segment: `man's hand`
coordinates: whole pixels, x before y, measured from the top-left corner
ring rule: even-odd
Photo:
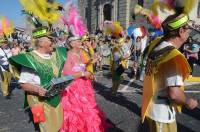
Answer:
[[[179,104],[184,105],[189,109],[195,109],[193,108],[197,107],[198,103],[198,101],[194,99],[190,98],[187,98],[185,95],[184,91],[179,88],[181,87],[169,87],[169,93],[168,93],[171,100],[176,103]]]
[[[188,98],[190,99],[186,99],[186,105],[185,106],[189,109],[191,110],[197,107],[198,105],[198,101],[194,99]]]
[[[34,85],[29,83],[24,83],[20,84],[20,87],[25,91],[35,95],[36,94],[40,96],[44,96],[47,90],[39,86]]]
[[[37,87],[38,89],[37,88],[38,92],[37,90],[39,96],[43,96],[41,97],[45,96],[45,94],[47,90],[41,87]]]

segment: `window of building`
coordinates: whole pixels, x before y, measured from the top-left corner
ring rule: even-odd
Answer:
[[[143,7],[144,3],[144,1],[142,0],[138,0],[138,4]]]
[[[200,0],[198,3],[197,13],[197,17],[200,18]]]
[[[111,21],[112,5],[110,4],[105,4],[103,10],[104,20],[108,20]]]

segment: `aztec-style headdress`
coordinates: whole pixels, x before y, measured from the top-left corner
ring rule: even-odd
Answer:
[[[46,36],[52,38],[52,37],[56,37],[56,33],[52,31],[51,27],[53,23],[57,21],[58,20],[60,15],[59,14],[58,10],[61,10],[61,6],[52,0],[38,0],[40,1],[32,0],[20,0],[20,1],[24,8],[24,10],[22,10],[22,14],[25,14],[26,16],[27,21],[31,23],[35,28],[32,32],[32,37],[36,39],[37,38],[43,37]],[[45,26],[40,22],[42,21],[47,22],[49,25],[49,27]]]
[[[62,10],[60,5],[59,4],[54,1],[56,0],[20,0],[21,4],[23,5],[24,9],[26,12],[30,12],[35,16],[36,16],[42,21],[44,21],[52,24],[58,20],[60,16],[60,15],[58,11],[58,10]]]

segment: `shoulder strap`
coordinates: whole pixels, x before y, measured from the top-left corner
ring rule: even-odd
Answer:
[[[153,51],[149,54],[148,58],[152,60],[154,60],[160,58],[165,55],[172,51],[172,50],[176,48],[172,46],[168,46],[166,47],[165,47],[157,51]]]

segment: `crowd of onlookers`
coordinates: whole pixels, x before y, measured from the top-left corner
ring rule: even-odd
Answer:
[[[143,54],[145,47],[149,44],[151,40],[149,34],[147,34],[145,38],[143,37],[138,36],[134,38],[135,40],[127,35],[124,35],[124,43],[122,47],[122,51],[125,53],[129,53],[131,55],[130,56],[127,60],[128,67],[132,70],[131,76],[137,78],[138,80],[141,73],[141,69],[143,62]],[[101,59],[95,65],[95,70],[101,70],[103,69],[103,65],[111,65],[111,63],[113,59],[112,51],[113,49],[116,45],[116,39],[113,39],[111,36],[107,35],[100,31],[99,31],[94,34],[90,34],[90,36],[94,36],[92,37],[96,38],[91,40],[95,42],[92,42],[94,50],[97,53],[101,56]],[[31,51],[34,47],[32,40],[30,35],[29,35],[24,32],[17,32],[13,33],[8,37],[9,43],[9,48],[11,49],[12,55],[16,55],[21,52],[24,52]],[[200,64],[200,59],[199,61],[200,53],[199,47],[200,42],[198,42],[192,39],[192,37],[189,37],[188,41],[180,48],[180,50],[185,56],[187,58],[190,65],[193,70],[193,66],[198,65]],[[68,33],[58,28],[55,29],[56,33],[56,36],[54,40],[55,46],[58,47],[64,47],[69,48],[69,45],[67,39],[69,35],[68,34]],[[143,44],[141,43],[145,43],[145,45]]]
[[[192,37],[189,37],[187,41],[180,49],[180,51],[184,54],[187,59],[189,64],[190,64],[191,69],[193,70],[194,66],[199,65],[200,65],[200,57],[199,59],[200,55],[200,42],[199,42],[196,40],[192,39]]]

